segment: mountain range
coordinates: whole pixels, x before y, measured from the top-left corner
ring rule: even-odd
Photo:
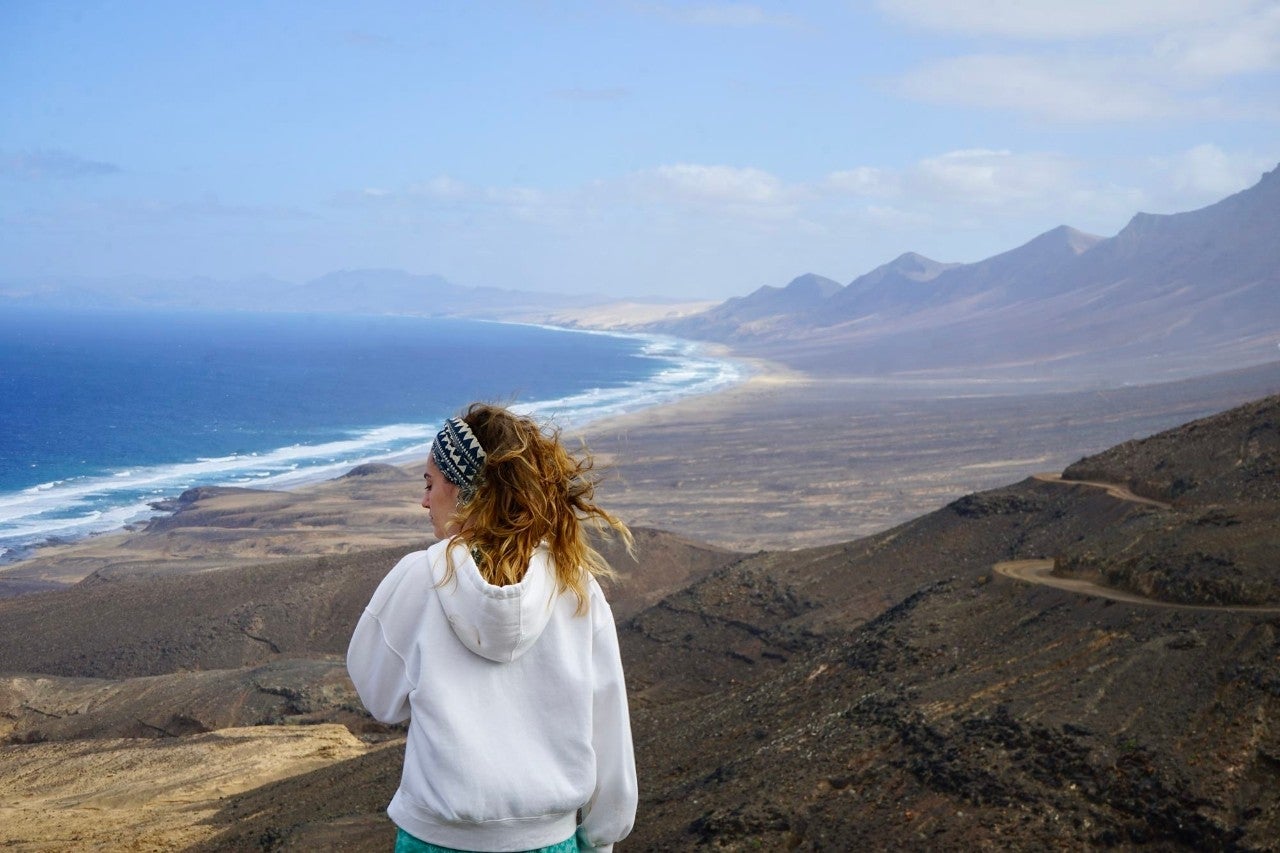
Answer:
[[[393,314],[504,319],[608,302],[599,296],[535,292],[493,287],[469,287],[457,285],[438,275],[419,275],[392,269],[359,269],[332,272],[297,285],[267,276],[223,281],[206,277],[167,279],[137,276],[111,278],[59,277],[0,281],[0,304],[66,309],[185,310],[224,310]]]
[[[1142,382],[1202,374],[1277,359],[1280,342],[1280,168],[1265,174],[1257,185],[1202,209],[1171,215],[1138,214],[1114,237],[1102,238],[1061,225],[1012,250],[975,263],[948,265],[909,252],[843,286],[813,274],[798,277],[784,288],[765,287],[700,313],[651,327],[675,335],[726,342],[819,374],[856,372],[866,376],[941,377],[978,373],[1016,377]]]
[[[645,299],[624,302],[605,294],[557,294],[492,287],[461,287],[441,277],[383,269],[337,271],[298,285],[266,277],[230,281],[128,277],[112,279],[58,278],[0,282],[0,304],[85,308],[159,308],[376,313],[463,317],[649,331],[730,344],[748,354],[773,359],[814,374],[945,381],[962,375],[1083,387],[1141,384],[1207,374],[1275,360],[1280,354],[1280,170],[1265,173],[1257,184],[1205,208],[1171,215],[1136,214],[1118,234],[1107,239],[1062,225],[1002,254],[972,263],[942,263],[910,251],[844,285],[813,273],[705,308],[701,305],[657,311],[648,306],[673,300]]]

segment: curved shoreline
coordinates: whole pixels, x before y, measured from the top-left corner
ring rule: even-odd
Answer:
[[[0,496],[0,502],[8,504],[0,572],[57,549],[128,531],[165,515],[154,506],[157,501],[170,500],[196,486],[227,486],[269,491],[299,491],[337,479],[359,465],[374,462],[396,465],[415,465],[426,457],[434,427],[404,423],[354,431],[347,438],[314,444],[303,443],[222,457],[122,467],[20,489]],[[497,321],[493,324],[528,326],[561,333],[585,334],[626,340],[632,352],[626,369],[639,376],[591,387],[583,384],[565,394],[515,404],[517,408],[547,413],[564,428],[580,431],[604,421],[687,399],[712,394],[745,382],[751,369],[727,350],[669,336]],[[446,408],[455,408],[470,401],[459,399]]]

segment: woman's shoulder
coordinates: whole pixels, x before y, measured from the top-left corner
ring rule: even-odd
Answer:
[[[613,614],[605,593],[597,578],[588,572],[586,577],[587,613],[593,624],[593,628],[597,630],[607,624],[612,626],[614,622]]]
[[[431,567],[434,559],[443,550],[437,547],[446,543],[437,543],[427,549],[411,552],[403,556],[383,578],[369,603],[369,609],[377,613],[390,602],[396,600],[401,592],[407,588],[422,587],[432,587],[434,583]]]

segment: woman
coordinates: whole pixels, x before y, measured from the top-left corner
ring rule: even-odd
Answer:
[[[435,438],[426,468],[426,507],[439,543],[403,558],[381,583],[359,621],[348,650],[347,667],[361,699],[375,718],[388,723],[410,720],[401,784],[387,811],[399,828],[396,851],[608,850],[631,830],[638,797],[625,688],[612,614],[595,578],[612,572],[587,540],[586,523],[613,529],[631,547],[630,532],[617,518],[595,505],[591,458],[575,459],[563,448],[558,433],[546,434],[532,420],[489,405],[473,404],[461,418],[450,418]]]

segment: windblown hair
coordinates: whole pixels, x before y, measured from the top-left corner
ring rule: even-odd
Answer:
[[[470,500],[460,503],[454,518],[460,531],[455,538],[471,549],[482,577],[489,583],[501,587],[522,581],[536,546],[545,541],[550,551],[560,592],[571,590],[577,598],[579,615],[587,610],[589,577],[615,577],[606,560],[589,544],[589,528],[618,535],[631,553],[634,541],[625,523],[593,502],[598,477],[590,453],[570,454],[561,442],[559,430],[543,431],[535,421],[490,404],[474,403],[461,415],[487,453]],[[448,560],[445,582],[452,580],[454,568]]]

